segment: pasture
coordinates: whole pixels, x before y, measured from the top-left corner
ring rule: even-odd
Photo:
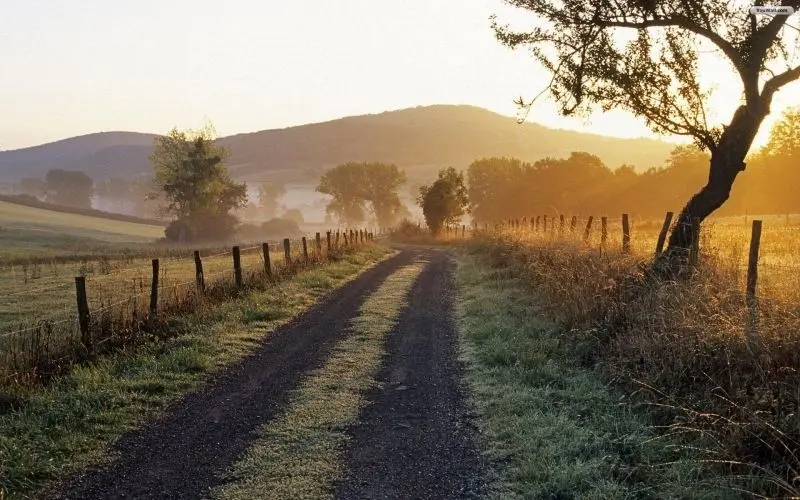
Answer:
[[[0,261],[38,257],[73,255],[77,253],[94,253],[101,254],[106,250],[148,244],[163,236],[164,228],[159,226],[120,221],[84,215],[71,214],[31,207],[0,201]]]

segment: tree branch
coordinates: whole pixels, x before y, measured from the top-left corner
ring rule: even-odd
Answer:
[[[636,22],[622,21],[607,21],[599,20],[594,22],[603,27],[615,27],[635,29],[644,29],[652,27],[677,27],[682,28],[704,37],[710,41],[720,49],[731,61],[739,73],[744,77],[744,73],[745,67],[744,62],[738,50],[727,40],[710,29],[701,26],[690,19],[683,16],[678,15],[670,18],[646,20]]]
[[[800,65],[775,76],[766,82],[762,94],[762,98],[768,107],[775,92],[787,84],[800,79]]]

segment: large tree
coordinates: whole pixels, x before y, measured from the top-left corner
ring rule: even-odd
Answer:
[[[81,208],[91,208],[91,203],[94,185],[93,181],[88,175],[81,171],[74,171],[58,169],[54,169],[47,172],[45,179],[46,193],[45,198],[47,202],[60,205]]]
[[[399,218],[407,214],[407,210],[400,200],[397,192],[399,187],[406,182],[406,174],[395,165],[378,162],[349,162],[330,169],[321,176],[317,191],[329,195],[333,198],[326,208],[327,213],[334,215],[341,221],[347,224],[357,224],[365,221],[368,206],[379,226],[392,226]]]
[[[517,31],[492,21],[498,40],[510,47],[529,46],[532,54],[553,75],[548,88],[563,114],[588,114],[595,110],[622,109],[642,118],[654,132],[692,137],[698,146],[710,152],[708,181],[684,206],[670,235],[666,256],[683,258],[693,242],[692,221],[705,219],[728,199],[735,179],[745,168],[745,158],[778,90],[800,77],[800,64],[794,59],[800,40],[787,24],[788,16],[756,16],[749,13],[752,3],[736,0],[506,0],[508,4],[533,12],[544,24],[527,31]],[[699,53],[712,48],[729,62],[734,75],[741,83],[741,102],[726,125],[709,123],[707,109],[709,91],[701,85]],[[621,30],[635,34],[633,40],[623,45],[619,39]],[[780,5],[799,9],[800,0],[781,0]],[[529,107],[533,101],[526,103],[521,98],[519,104]]]
[[[193,240],[224,240],[235,232],[238,221],[230,212],[246,205],[246,184],[233,181],[223,163],[228,153],[225,149],[215,143],[213,130],[209,125],[198,131],[181,131],[174,129],[167,134],[156,138],[154,152],[150,159],[155,171],[155,184],[166,200],[161,212],[175,219],[167,231],[167,238],[187,242]]]

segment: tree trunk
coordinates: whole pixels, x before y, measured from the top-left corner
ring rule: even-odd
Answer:
[[[730,124],[723,133],[711,157],[708,182],[688,202],[682,210],[672,230],[667,247],[658,262],[670,261],[669,269],[675,270],[674,264],[682,265],[686,261],[696,233],[692,231],[693,220],[699,219],[701,223],[728,199],[734,182],[738,174],[745,169],[744,160],[752,144],[754,138],[764,118],[769,113],[768,109],[751,110],[742,105],[735,113]]]

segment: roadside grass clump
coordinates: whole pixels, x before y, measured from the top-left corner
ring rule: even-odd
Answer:
[[[507,232],[482,238],[476,245],[508,279],[517,274],[525,277],[528,293],[536,299],[536,307],[554,321],[575,358],[592,367],[647,405],[665,435],[678,435],[697,440],[711,454],[703,459],[734,480],[742,490],[770,496],[800,496],[800,302],[796,288],[797,275],[779,272],[797,263],[792,249],[800,242],[797,232],[785,231],[767,241],[757,309],[750,309],[744,293],[741,241],[748,241],[742,228],[712,227],[705,236],[699,265],[688,278],[672,281],[651,280],[647,271],[652,256],[640,251],[625,255],[614,244],[601,253],[597,247],[573,240]]]
[[[363,303],[356,317],[352,319],[348,335],[336,345],[324,365],[307,375],[294,392],[290,403],[283,414],[263,426],[257,439],[226,475],[226,483],[214,491],[214,497],[224,499],[276,498],[328,498],[333,484],[344,473],[342,457],[347,439],[347,427],[355,423],[365,402],[365,392],[377,384],[375,378],[385,353],[385,338],[395,325],[407,303],[408,293],[425,266],[425,261],[418,261],[401,268],[388,277]]]
[[[43,488],[56,487],[56,482],[74,471],[104,463],[112,459],[108,449],[122,434],[160,415],[168,405],[186,393],[199,387],[216,372],[253,352],[277,328],[304,311],[328,292],[353,279],[365,269],[394,254],[387,248],[377,245],[367,245],[352,253],[345,253],[324,265],[303,270],[291,279],[281,281],[269,287],[230,297],[227,301],[175,314],[164,320],[163,327],[170,332],[158,341],[129,344],[114,352],[71,368],[63,374],[52,377],[48,384],[10,386],[17,401],[0,412],[0,498],[27,498]],[[307,287],[308,281],[329,283],[328,289]],[[321,278],[332,275],[340,276],[329,281]],[[258,311],[271,311],[259,318]]]
[[[478,246],[459,250],[457,261],[457,311],[462,358],[465,362],[472,399],[480,419],[484,444],[495,470],[491,498],[567,498],[584,499],[607,498],[721,498],[732,492],[726,479],[712,475],[703,461],[713,455],[703,449],[684,447],[681,439],[662,437],[649,417],[633,400],[578,360],[556,324],[548,319],[537,298],[531,294],[528,281],[512,263],[505,264],[490,256],[486,248]]]

